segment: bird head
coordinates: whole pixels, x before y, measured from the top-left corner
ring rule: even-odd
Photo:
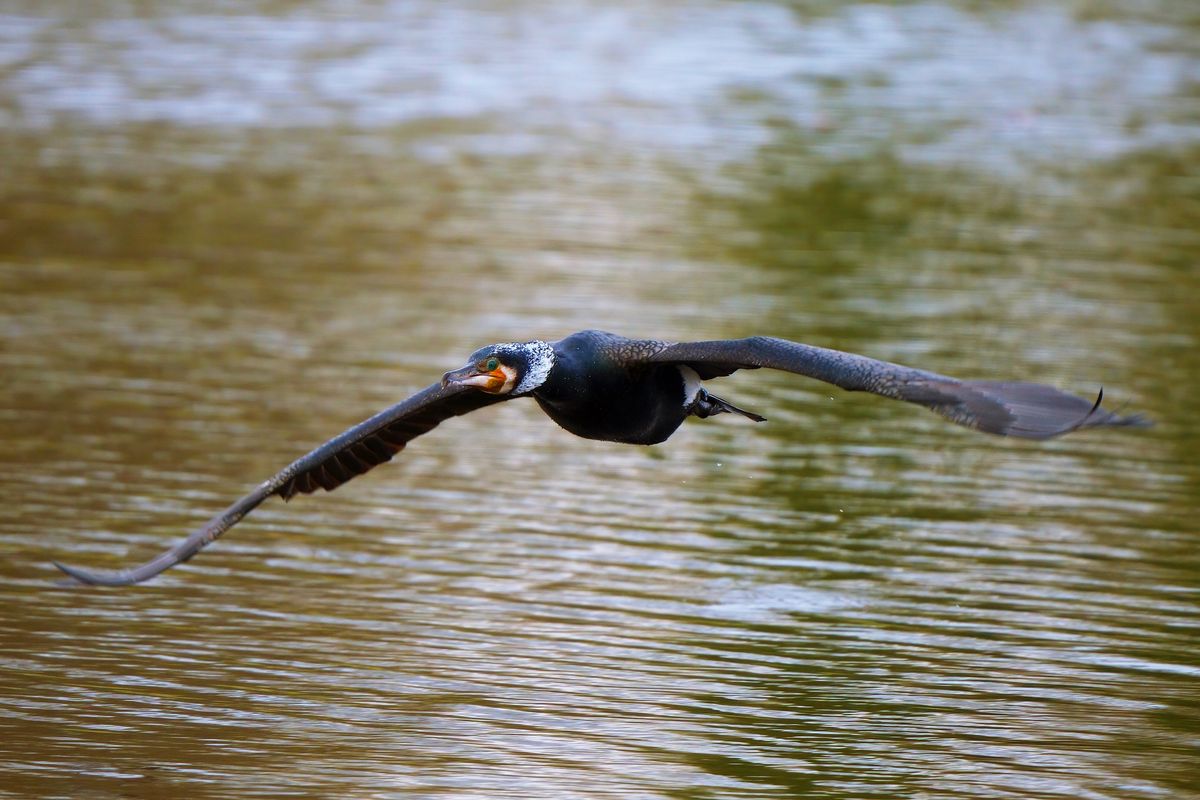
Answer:
[[[534,390],[544,382],[554,362],[554,350],[547,342],[533,341],[524,343],[500,343],[481,348],[470,355],[465,366],[445,373],[442,378],[442,386],[454,384],[473,387],[490,394],[521,394]]]

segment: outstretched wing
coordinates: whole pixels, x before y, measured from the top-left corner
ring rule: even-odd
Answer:
[[[92,572],[54,562],[58,568],[76,580],[85,584],[119,586],[142,582],[190,558],[221,535],[270,496],[278,495],[286,501],[297,493],[311,493],[319,489],[330,491],[379,464],[389,460],[413,439],[429,431],[443,421],[507,399],[511,396],[488,394],[470,387],[434,384],[342,433],[292,463],[216,516],[181,542],[152,560],[127,570],[109,573]]]
[[[1103,393],[1093,402],[1035,382],[967,381],[845,352],[768,337],[751,337],[743,339],[669,344],[644,360],[648,363],[676,363],[693,368],[702,379],[726,376],[739,369],[770,368],[801,374],[853,391],[863,391],[925,406],[953,422],[983,432],[1032,439],[1045,439],[1086,427],[1144,425],[1148,424],[1140,415],[1124,416],[1099,408]]]

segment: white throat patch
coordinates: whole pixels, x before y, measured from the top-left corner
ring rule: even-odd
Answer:
[[[504,365],[500,365],[499,370],[505,377],[505,381],[497,393],[500,394],[508,394],[514,389],[517,373],[515,369]]]

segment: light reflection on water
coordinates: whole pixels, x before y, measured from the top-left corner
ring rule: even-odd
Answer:
[[[522,7],[396,2],[310,5],[303,13],[192,14],[180,9],[135,17],[77,14],[46,20],[46,10],[0,17],[0,64],[9,70],[8,124],[44,126],[70,114],[104,126],[153,121],[189,126],[340,126],[367,128],[452,119],[468,123],[467,141],[423,141],[417,152],[452,159],[467,151],[512,156],[613,138],[631,147],[707,149],[709,157],[731,158],[770,140],[770,126],[783,120],[811,131],[837,128],[836,150],[869,146],[885,135],[904,140],[908,153],[1010,164],[1011,155],[1110,157],[1144,147],[1196,139],[1195,128],[1161,113],[1161,104],[1200,78],[1200,71],[1184,43],[1188,30],[1154,19],[1083,19],[1054,3],[983,16],[945,4],[898,5],[856,4],[829,11],[767,3],[566,4]]]
[[[762,4],[556,9],[365,4],[353,18],[264,7],[238,19],[161,11],[153,18],[34,21],[37,8],[0,20],[6,180],[0,188],[2,587],[0,595],[0,791],[20,796],[248,796],[663,797],[1178,797],[1195,796],[1197,715],[1196,427],[1185,412],[1197,389],[1195,136],[1193,24],[1170,18],[1077,18],[1057,7],[981,14],[934,4],[787,10]],[[300,452],[433,379],[481,343],[593,327],[679,339],[773,333],[964,375],[1018,375],[1125,400],[1160,421],[1153,431],[1095,433],[1039,445],[977,437],[912,409],[779,375],[748,373],[723,381],[721,394],[770,418],[764,425],[722,418],[688,425],[665,446],[645,449],[582,441],[557,429],[527,402],[448,422],[388,465],[330,495],[267,504],[193,562],[133,591],[66,591],[52,587],[51,557],[107,567],[151,554]],[[996,179],[995,163],[1016,163],[1031,185]],[[1002,136],[1011,107],[1034,135]]]

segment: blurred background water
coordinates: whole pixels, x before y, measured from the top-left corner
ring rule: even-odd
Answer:
[[[0,797],[66,797],[1179,798],[1200,796],[1200,471],[1195,397],[1200,389],[1200,7],[1190,3],[462,2],[7,2],[0,16]],[[749,373],[722,380],[720,394],[770,419],[692,421],[664,446],[639,448],[574,439],[525,402],[454,420],[338,493],[265,505],[199,558],[145,586],[119,591],[58,589],[50,558],[109,568],[151,556],[300,453],[432,380],[488,341],[557,337],[586,326],[673,340],[773,334],[963,376],[1020,377],[1105,396],[1156,418],[1154,430],[1094,432],[1040,444],[978,436],[909,407],[780,374]]]

